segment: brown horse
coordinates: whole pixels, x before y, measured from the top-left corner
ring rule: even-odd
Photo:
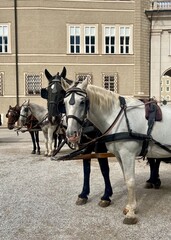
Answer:
[[[33,145],[33,149],[31,153],[34,154],[36,153],[36,149],[37,150],[37,154],[40,154],[39,136],[39,131],[41,129],[39,125],[38,126],[38,121],[34,116],[30,116],[25,125],[26,126],[29,133],[30,133]],[[7,112],[6,116],[8,119],[7,125],[9,130],[10,130],[14,129],[15,125],[15,124],[19,119],[20,115],[20,111],[21,107],[16,105],[15,107],[9,106],[9,108]],[[36,130],[38,131],[31,131],[35,128],[34,127],[39,130]]]

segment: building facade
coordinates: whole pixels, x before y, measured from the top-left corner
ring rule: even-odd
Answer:
[[[151,1],[150,9],[146,11],[146,13],[150,21],[151,25],[150,40],[151,38],[150,64],[150,73],[151,77],[150,86],[150,95],[157,97],[155,98],[162,101],[164,100],[171,101],[171,1]]]
[[[21,105],[27,99],[33,102],[46,106],[46,101],[40,97],[40,89],[47,86],[48,83],[43,70],[48,69],[50,73],[55,74],[62,71],[64,65],[67,70],[67,77],[71,79],[76,79],[83,80],[88,74],[91,83],[119,93],[126,96],[135,96],[140,98],[144,98],[150,96],[149,69],[150,65],[149,61],[150,41],[150,22],[144,11],[150,9],[150,0],[81,0],[57,0],[8,0],[4,1],[0,1],[0,101],[0,113],[2,117],[3,127],[6,123],[5,115],[9,106]]]

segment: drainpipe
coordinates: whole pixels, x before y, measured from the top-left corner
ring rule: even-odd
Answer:
[[[151,97],[151,41],[152,35],[151,37],[152,33],[152,16],[151,14],[150,25],[150,29],[149,44],[149,97]]]
[[[15,27],[15,58],[16,74],[16,104],[19,105],[19,79],[18,64],[18,26],[17,11],[17,0],[14,0],[14,11]]]

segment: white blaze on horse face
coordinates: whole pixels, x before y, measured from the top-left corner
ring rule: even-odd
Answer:
[[[66,134],[69,141],[75,143],[80,141],[82,126],[80,122],[84,120],[86,108],[86,104],[85,97],[79,95],[75,93],[74,94],[75,101],[74,104],[70,104],[70,101],[72,94],[65,98],[66,116],[68,117],[67,120],[67,129]]]

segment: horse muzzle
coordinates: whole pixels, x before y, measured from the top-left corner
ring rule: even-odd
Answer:
[[[75,143],[75,144],[80,142],[80,133],[79,135],[76,131],[75,133],[71,135],[67,135],[67,138],[69,142],[74,143]]]

